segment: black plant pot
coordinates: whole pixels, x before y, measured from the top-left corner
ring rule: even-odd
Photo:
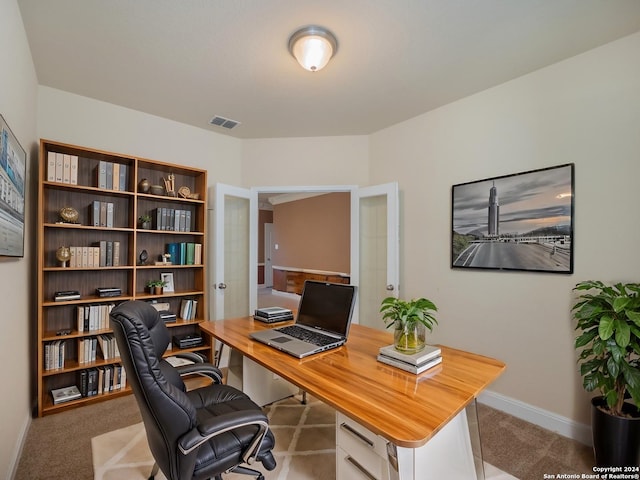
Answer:
[[[630,418],[614,416],[597,407],[607,405],[604,397],[595,397],[591,400],[592,406],[592,433],[596,465],[600,467],[611,467],[636,466],[640,465],[640,417],[636,408],[630,404],[625,404],[623,412],[633,416]]]

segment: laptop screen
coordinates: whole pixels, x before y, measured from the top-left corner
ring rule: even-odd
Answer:
[[[296,323],[337,333],[346,337],[348,332],[355,301],[356,287],[352,285],[322,282],[307,280],[304,285],[299,307]]]

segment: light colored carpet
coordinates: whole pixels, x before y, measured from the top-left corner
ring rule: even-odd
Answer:
[[[264,473],[266,480],[328,480],[335,479],[335,411],[321,402],[309,397],[306,405],[301,404],[298,398],[288,398],[265,408],[273,432],[276,438],[274,453],[278,465],[274,471]],[[94,475],[94,480],[147,479],[154,463],[146,441],[146,437],[142,422],[95,437],[91,440]],[[490,465],[485,463],[485,475],[488,480],[518,480]],[[227,474],[224,479],[233,480],[245,480],[252,478],[244,475]],[[155,479],[166,480],[160,472]]]

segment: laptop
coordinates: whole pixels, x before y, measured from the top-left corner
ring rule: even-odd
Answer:
[[[341,346],[346,342],[355,303],[356,291],[356,286],[352,285],[307,280],[304,284],[302,295],[300,301],[295,324],[252,332],[250,338],[299,358],[304,357]]]

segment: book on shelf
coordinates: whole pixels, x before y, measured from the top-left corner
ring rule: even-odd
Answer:
[[[128,166],[125,164],[121,164],[116,162],[100,161],[96,169],[97,183],[97,187],[108,190],[121,191],[126,191],[128,171]]]
[[[404,362],[393,357],[385,356],[387,355],[378,354],[377,359],[380,362],[406,371],[414,374],[418,374],[423,372],[436,366],[442,362],[442,357],[440,356],[431,359],[419,365],[414,365],[410,363]]]
[[[77,388],[81,397],[89,397],[126,388],[126,371],[121,364],[114,364],[84,369],[77,372]]]
[[[155,216],[156,220],[156,230],[168,231],[189,232],[191,231],[191,211],[187,210],[162,207],[157,207]]]
[[[70,386],[56,389],[52,389],[51,393],[53,400],[54,405],[81,398],[81,392],[75,384]]]
[[[46,343],[44,347],[44,370],[53,370],[60,369],[64,367],[65,355],[65,341],[61,340],[58,340]]]
[[[379,354],[394,358],[401,361],[414,365],[419,365],[441,355],[441,350],[439,347],[431,345],[427,345],[419,352],[412,354],[406,354],[399,351],[392,344],[379,348]]]
[[[106,227],[111,228],[114,226],[115,206],[113,202],[100,201],[96,200],[92,202],[90,209],[91,213],[91,225],[98,227]]]
[[[76,290],[71,290],[69,291],[58,291],[54,293],[54,301],[63,301],[76,300],[81,298],[80,292]]]
[[[170,260],[173,265],[198,265],[202,264],[202,244],[189,242],[166,243],[166,253],[170,255]]]
[[[63,166],[64,162],[62,153],[57,153],[56,151],[55,156],[56,161],[55,170],[55,182],[59,183],[63,183]]]
[[[197,304],[197,300],[193,299],[182,299],[181,302],[180,313],[180,317],[185,320],[194,320],[196,317]]]
[[[78,181],[78,156],[76,155],[70,155],[70,184],[75,185],[77,185]]]

